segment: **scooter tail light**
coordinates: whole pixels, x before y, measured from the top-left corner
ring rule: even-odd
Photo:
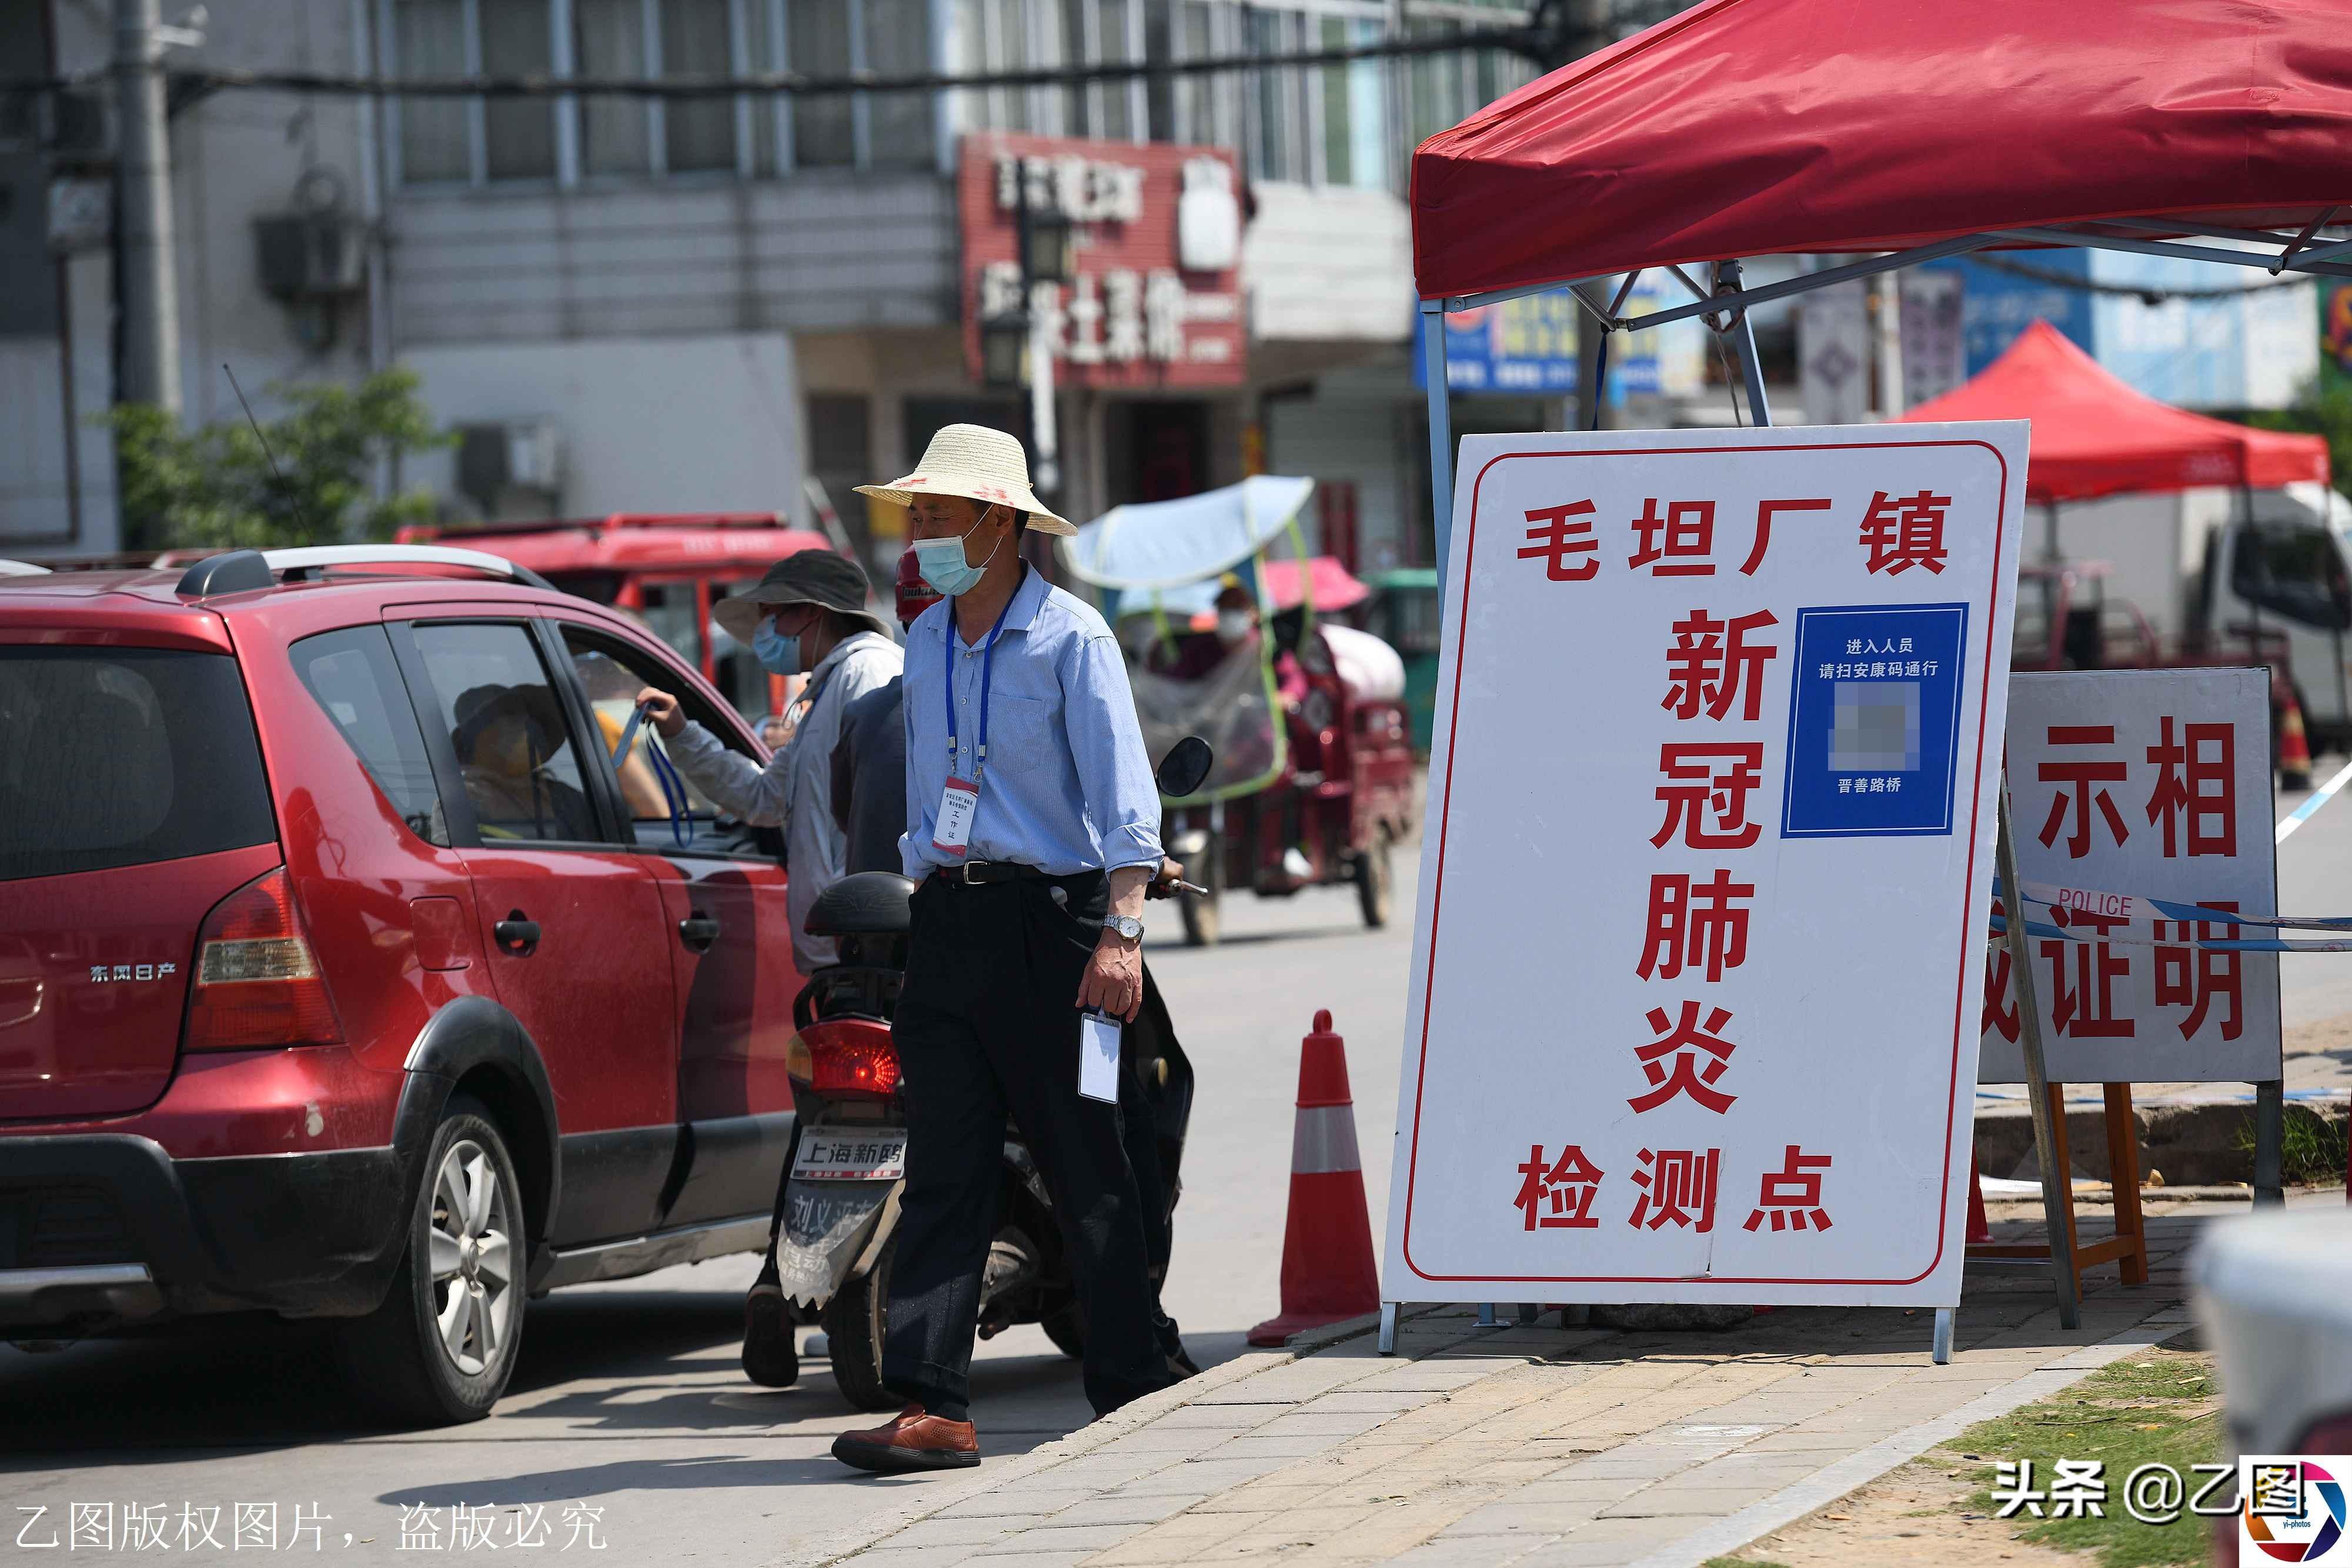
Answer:
[[[900,1066],[888,1037],[877,1030],[859,1029],[854,1033],[819,1030],[797,1035],[787,1048],[788,1073],[820,1095],[841,1095],[883,1099],[896,1092],[901,1080]]]
[[[201,927],[184,1040],[190,1051],[336,1043],[343,1038],[327,981],[305,931],[285,870],[280,866],[236,891],[215,906]]]

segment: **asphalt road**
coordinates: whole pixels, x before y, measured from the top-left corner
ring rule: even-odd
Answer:
[[[587,1552],[600,1540],[613,1561],[757,1563],[898,1501],[914,1480],[855,1478],[826,1455],[834,1433],[866,1422],[836,1393],[824,1362],[808,1360],[795,1389],[761,1391],[737,1368],[741,1294],[757,1267],[746,1257],[562,1292],[532,1305],[512,1389],[489,1420],[446,1431],[394,1432],[356,1426],[319,1334],[301,1326],[241,1322],[152,1340],[88,1344],[37,1357],[0,1346],[0,1542],[68,1541],[71,1504],[108,1505],[121,1542],[124,1505],[160,1506],[173,1561],[249,1561],[232,1548],[238,1505],[274,1503],[281,1549],[303,1508],[329,1516],[315,1538],[326,1555],[396,1562],[405,1504],[429,1507],[442,1551],[449,1548],[457,1506],[480,1510],[497,1546],[543,1526],[545,1550]],[[1375,1235],[1383,1215],[1413,894],[1412,855],[1400,854],[1395,923],[1368,934],[1349,889],[1316,891],[1287,901],[1229,900],[1221,948],[1184,950],[1171,911],[1154,906],[1149,955],[1199,1081],[1167,1302],[1203,1365],[1237,1354],[1250,1325],[1276,1312],[1299,1040],[1318,1007],[1330,1007],[1348,1042]],[[980,1347],[973,1405],[987,1453],[1023,1452],[1089,1419],[1076,1368],[1030,1326]],[[184,1513],[216,1508],[218,1550],[182,1550]],[[83,1547],[73,1560],[108,1561],[109,1553]]]

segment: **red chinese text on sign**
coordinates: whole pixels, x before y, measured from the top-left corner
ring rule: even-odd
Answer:
[[[1636,570],[1648,566],[1654,577],[1713,576],[1716,570],[1712,560],[1716,505],[1712,500],[1669,503],[1661,517],[1656,497],[1647,498],[1643,515],[1632,524],[1640,543],[1626,565]]]
[[[1681,1001],[1679,1020],[1671,1021],[1664,1009],[1650,1009],[1646,1019],[1656,1039],[1634,1052],[1653,1089],[1627,1102],[1637,1114],[1655,1109],[1683,1093],[1703,1107],[1722,1115],[1738,1098],[1712,1087],[1723,1074],[1737,1046],[1720,1036],[1733,1016],[1727,1009],[1712,1008],[1702,1029],[1698,1018],[1701,1003],[1687,999]]]
[[[1754,644],[1748,641],[1748,634],[1780,623],[1770,612],[1759,611],[1725,622],[1698,608],[1673,624],[1675,639],[1666,654],[1669,690],[1659,706],[1683,721],[1694,718],[1704,709],[1711,719],[1723,720],[1746,690],[1741,718],[1751,722],[1760,716],[1764,664],[1778,656],[1778,648],[1769,643]]]
[[[2105,784],[2123,782],[2128,776],[2127,763],[2120,758],[2070,758],[2041,762],[2036,774],[2041,782],[2061,784],[2038,836],[2044,848],[2053,846],[2071,806],[2074,827],[2068,841],[2068,857],[2081,860],[2089,851],[2092,841],[2091,811],[2095,804],[2117,845],[2125,843],[2128,830]],[[2050,747],[2114,747],[2116,740],[2115,726],[2049,726],[2046,733]]]
[[[1761,825],[1746,818],[1748,797],[1761,784],[1762,742],[1665,743],[1660,747],[1659,770],[1664,781],[1656,786],[1655,798],[1665,806],[1664,820],[1650,842],[1663,849],[1680,829],[1685,846],[1703,850],[1748,848],[1758,841]]]
[[[2115,985],[2131,972],[2128,957],[2106,940],[2043,940],[2038,948],[2050,966],[2053,996],[2053,1020],[2059,1035],[2078,1039],[2126,1039],[2137,1036],[2136,1020],[2116,1011]],[[2082,911],[2053,910],[2051,918],[2071,931],[2086,927],[2103,938],[2114,926],[2129,922]]]
[[[1762,1176],[1758,1203],[1745,1223],[1744,1229],[1754,1232],[1769,1219],[1772,1231],[1789,1229],[1824,1231],[1831,1228],[1832,1220],[1821,1203],[1822,1174],[1831,1168],[1833,1157],[1828,1155],[1803,1155],[1799,1145],[1786,1145],[1782,1170]]]
[[[2166,945],[2168,936],[2176,940],[2235,940],[2242,936],[2242,927],[2224,922],[2154,922],[2156,1000],[2160,1007],[2189,1009],[2177,1027],[2184,1039],[2193,1039],[2206,1022],[2211,1004],[2219,998],[2226,1011],[2218,1031],[2225,1041],[2240,1039],[2243,1027],[2243,992],[2241,953]],[[2209,906],[2236,912],[2238,900],[2216,902]]]
[[[1524,1229],[1531,1232],[1538,1228],[1596,1228],[1600,1221],[1590,1211],[1604,1173],[1588,1160],[1578,1145],[1565,1145],[1558,1160],[1547,1166],[1543,1146],[1531,1145],[1528,1159],[1517,1167],[1524,1179],[1515,1202],[1523,1211]]]
[[[1630,1228],[1657,1229],[1670,1223],[1702,1233],[1713,1230],[1721,1155],[1719,1149],[1653,1151],[1643,1147],[1637,1155],[1643,1168],[1633,1173],[1630,1180],[1643,1190],[1628,1220]]]
[[[1555,581],[1579,581],[1592,579],[1599,570],[1598,544],[1592,537],[1594,505],[1589,499],[1525,512],[1526,522],[1540,525],[1525,530],[1528,545],[1517,550],[1518,559],[1545,559],[1547,578]]]
[[[1944,539],[1947,512],[1953,499],[1924,491],[1895,500],[1884,491],[1876,492],[1861,525],[1860,542],[1868,549],[1867,570],[1897,577],[1916,565],[1933,574],[1941,574],[1949,557]]]
[[[2165,716],[2160,718],[2160,741],[2147,747],[2147,759],[2161,767],[2158,784],[2145,809],[2148,822],[2161,826],[2164,858],[2177,858],[2179,819],[2188,817],[2187,851],[2189,857],[2236,854],[2236,824],[2234,726],[2228,723],[2189,723],[2181,727],[2181,738],[2176,742],[2174,716]]]
[[[1711,879],[1697,883],[1685,874],[1663,873],[1652,875],[1644,947],[1636,973],[1643,978],[1673,979],[1686,967],[1704,967],[1708,981],[1719,981],[1726,969],[1740,966],[1746,957],[1749,911],[1740,904],[1754,897],[1755,884],[1732,882],[1728,870],[1718,868]]]

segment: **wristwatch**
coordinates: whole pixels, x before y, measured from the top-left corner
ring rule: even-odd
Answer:
[[[1139,941],[1144,932],[1143,922],[1139,918],[1113,914],[1105,915],[1101,923],[1106,930],[1114,931],[1119,936],[1130,941]]]

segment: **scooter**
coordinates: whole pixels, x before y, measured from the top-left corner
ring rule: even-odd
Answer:
[[[818,897],[806,920],[810,934],[836,938],[841,962],[813,974],[795,1001],[795,1033],[786,1051],[799,1127],[775,1253],[785,1310],[751,1318],[741,1354],[747,1377],[765,1386],[786,1387],[798,1379],[795,1325],[817,1323],[826,1335],[836,1386],[857,1408],[892,1410],[904,1402],[883,1387],[881,1367],[908,1137],[900,1067],[889,1031],[907,962],[913,882],[892,873],[846,875]],[[1019,1128],[1008,1119],[1003,1143],[997,1222],[984,1269],[976,1331],[985,1340],[1017,1323],[1035,1322],[1066,1355],[1083,1357],[1086,1330],[1059,1219]],[[1119,1092],[1128,1152],[1143,1201],[1148,1258],[1155,1285],[1165,1280],[1194,1080],[1147,964],[1139,1013],[1124,1032]],[[1162,794],[1181,797],[1197,790],[1211,767],[1211,748],[1195,736],[1172,747],[1156,774]]]

